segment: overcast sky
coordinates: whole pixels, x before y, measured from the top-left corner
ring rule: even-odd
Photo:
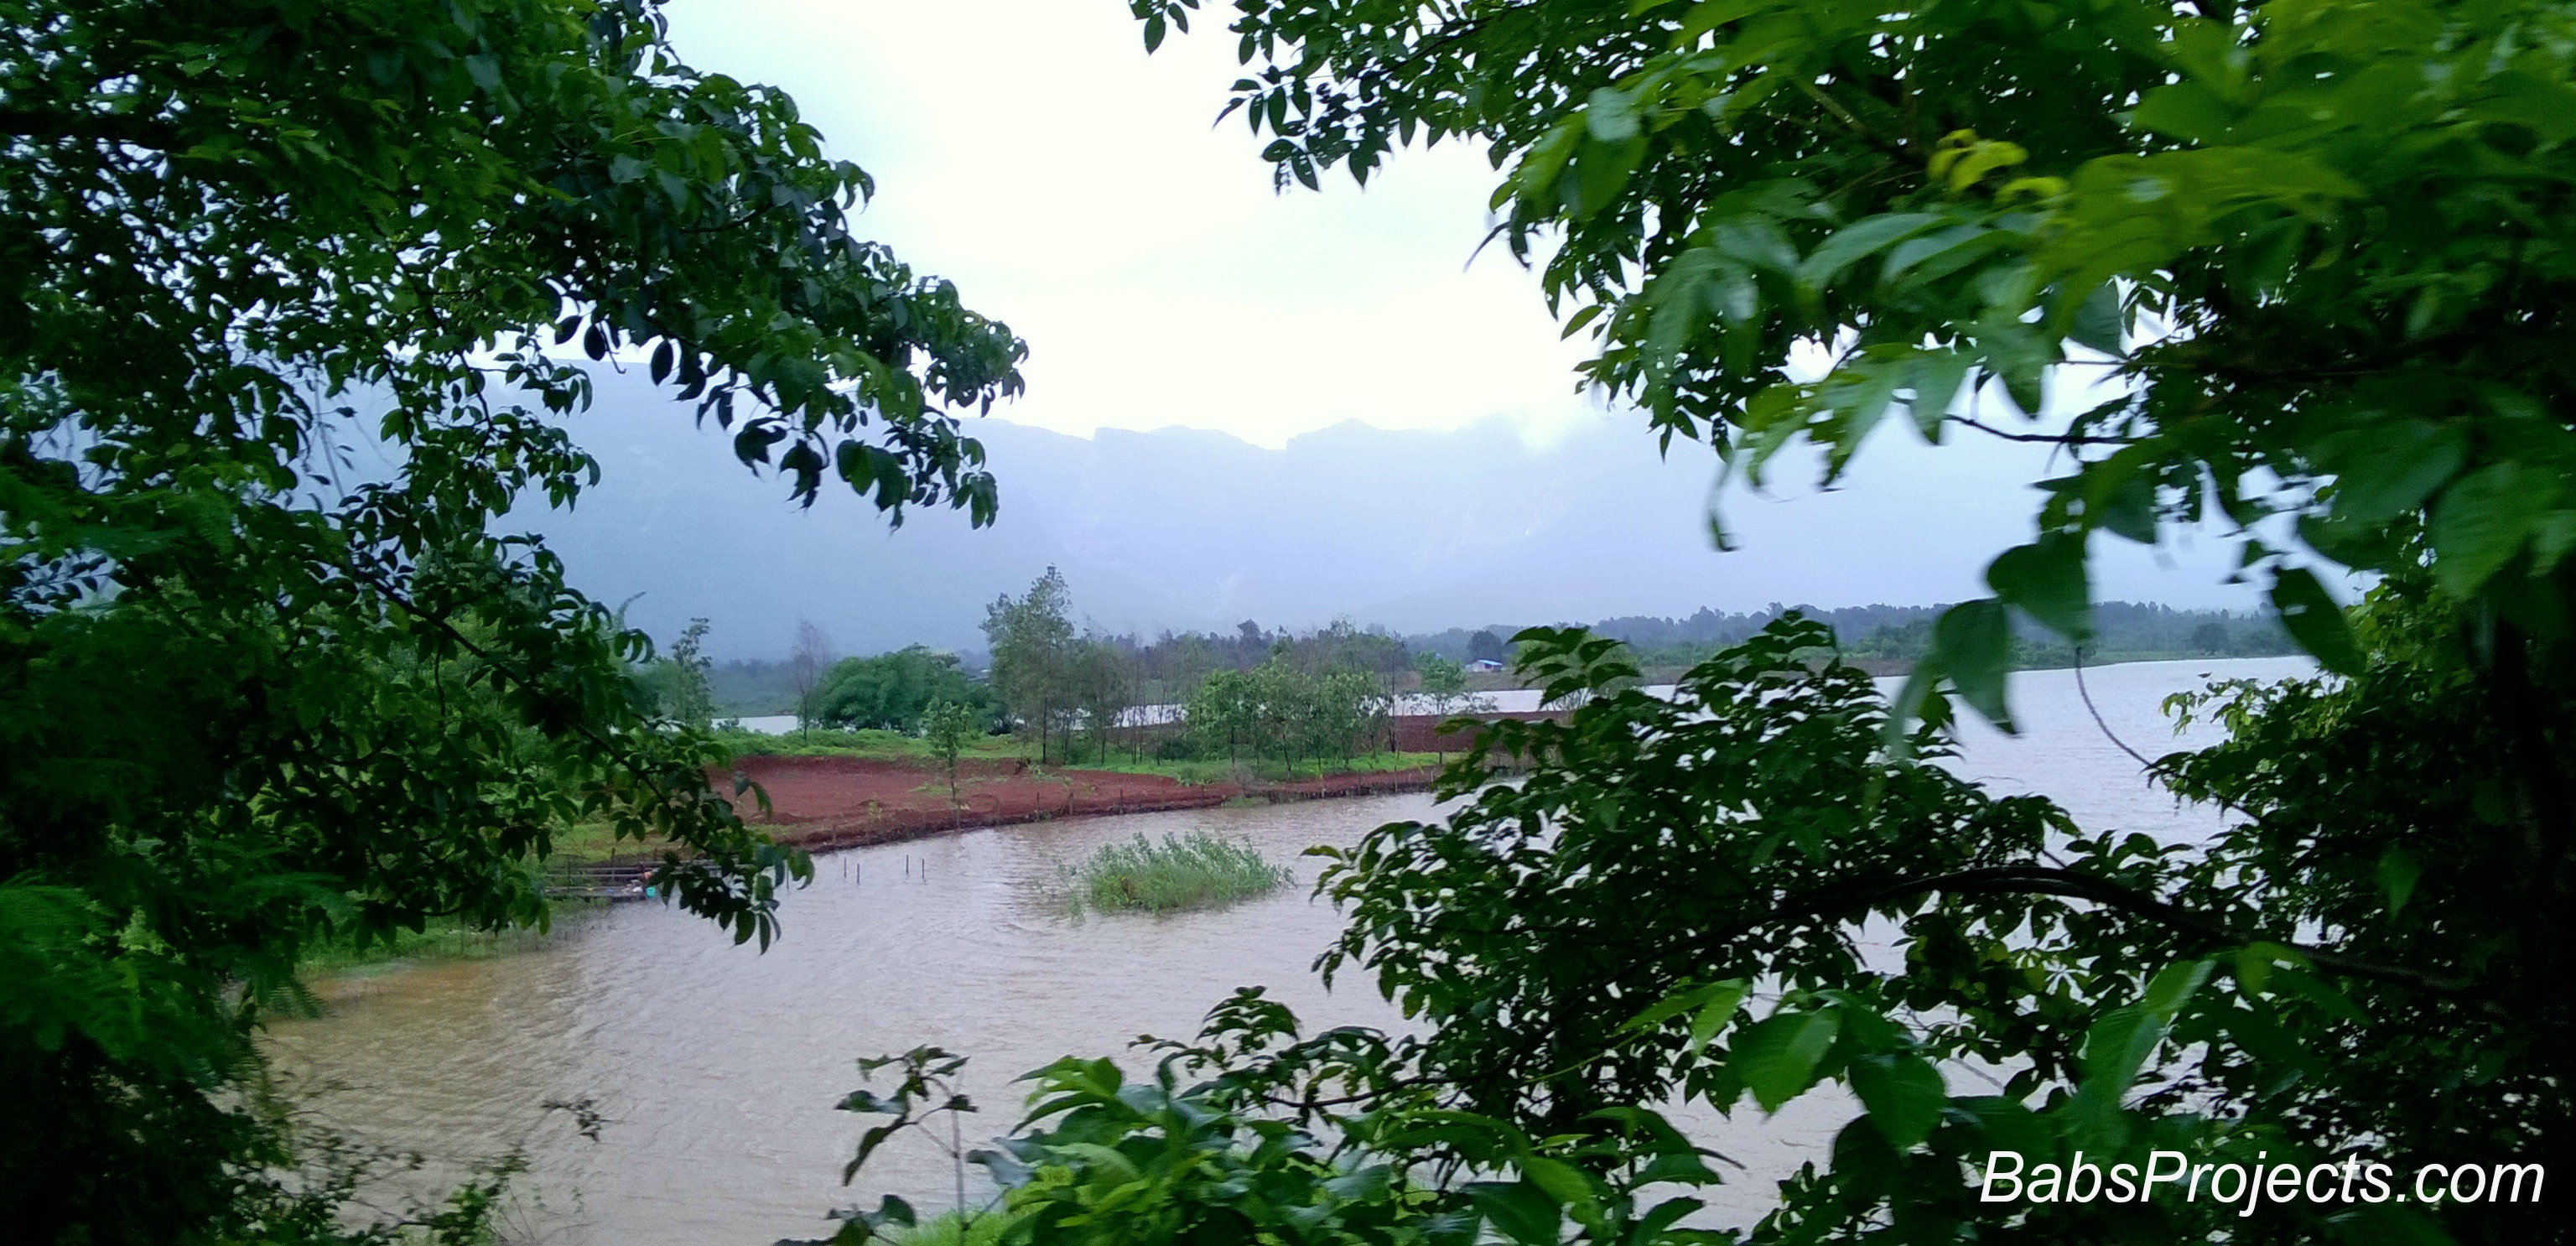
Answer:
[[[971,306],[1003,318],[1031,345],[1027,396],[1004,413],[1013,421],[1083,435],[1100,426],[1149,429],[1176,424],[1222,430],[1263,446],[1352,418],[1383,428],[1454,427],[1485,416],[1508,415],[1542,436],[1606,416],[1571,389],[1580,344],[1560,343],[1531,277],[1495,247],[1472,264],[1496,176],[1480,153],[1455,144],[1403,154],[1363,192],[1344,176],[1317,192],[1273,193],[1269,169],[1239,118],[1210,128],[1237,73],[1230,37],[1176,37],[1148,57],[1123,0],[678,0],[670,5],[675,43],[696,66],[787,87],[837,155],[860,162],[880,188],[858,225],[918,268],[954,279]]]
[[[1654,455],[1641,416],[1575,393],[1571,372],[1587,341],[1560,342],[1533,276],[1497,247],[1476,256],[1496,175],[1480,152],[1457,145],[1398,153],[1364,191],[1339,174],[1319,192],[1279,193],[1239,117],[1211,126],[1239,72],[1220,22],[1147,55],[1123,0],[671,0],[673,41],[695,66],[789,89],[836,155],[866,166],[880,191],[856,224],[922,270],[955,280],[969,305],[1005,320],[1030,344],[1026,395],[995,413],[1005,420],[1084,437],[1102,428],[1217,430],[1267,448],[1352,419],[1383,429],[1452,429],[1494,418],[1509,420],[1535,455],[1572,442],[1623,441],[1643,461]],[[1968,435],[1934,450],[1896,419],[1881,428],[1846,488],[1820,496],[1797,471],[1783,472],[1771,496],[1735,500],[1763,557],[1699,553],[1717,561],[1595,592],[1598,614],[1687,612],[1699,603],[1735,608],[1770,600],[1782,566],[1845,562],[1856,540],[1919,571],[1916,591],[1947,601],[1978,594],[1985,561],[2027,536],[2038,498],[2015,487],[2065,470],[2041,448]],[[2251,591],[2223,584],[2232,543],[2204,534],[2154,551],[2111,540],[2096,571],[2097,597],[2251,607]],[[1814,586],[1805,598],[1826,606],[1885,600],[1897,587],[1854,566],[1846,584]],[[1661,469],[1704,487],[1716,464],[1703,449]],[[1025,520],[1004,478],[1004,524]],[[1300,482],[1267,479],[1241,487],[1297,492]],[[1316,600],[1325,616],[1360,603]]]

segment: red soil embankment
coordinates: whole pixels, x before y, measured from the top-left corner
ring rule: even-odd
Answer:
[[[810,848],[840,848],[888,842],[945,832],[1058,818],[1212,807],[1242,796],[1298,800],[1429,790],[1437,774],[1434,768],[1367,774],[1340,774],[1276,783],[1187,785],[1163,776],[1092,770],[1042,770],[1013,762],[971,761],[960,764],[960,796],[952,801],[943,771],[934,766],[883,760],[833,757],[749,757],[736,770],[766,791],[772,807],[766,816],[747,809],[747,820],[769,827],[780,841]]]

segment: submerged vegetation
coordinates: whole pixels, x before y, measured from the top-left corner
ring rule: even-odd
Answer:
[[[1226,839],[1200,829],[1184,836],[1167,834],[1159,844],[1138,833],[1132,840],[1103,846],[1080,866],[1068,870],[1072,885],[1068,907],[1103,912],[1142,911],[1159,915],[1186,910],[1219,907],[1268,893],[1292,881],[1289,869],[1270,863],[1249,842]]]
[[[363,941],[346,935],[308,945],[298,963],[297,970],[309,974],[339,974],[402,963],[419,964],[488,959],[544,947],[564,935],[570,925],[587,920],[605,905],[603,901],[557,900],[552,904],[547,928],[519,927],[483,929],[453,918],[431,918],[418,930],[404,929]]]

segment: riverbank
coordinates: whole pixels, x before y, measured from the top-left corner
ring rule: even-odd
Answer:
[[[771,809],[748,819],[783,842],[812,850],[837,850],[975,829],[1061,819],[1396,794],[1431,790],[1441,770],[1436,763],[1392,769],[1362,769],[1291,779],[1242,779],[1193,783],[1171,775],[1122,770],[1047,769],[1006,761],[961,762],[957,793],[952,797],[943,768],[887,759],[803,756],[766,756],[741,758],[737,772],[767,791]]]

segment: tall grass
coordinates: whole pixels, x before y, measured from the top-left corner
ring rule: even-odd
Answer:
[[[1288,869],[1269,863],[1248,842],[1227,840],[1202,830],[1186,836],[1166,835],[1159,845],[1140,834],[1130,841],[1103,846],[1073,872],[1072,905],[1106,912],[1143,911],[1157,914],[1222,905],[1266,893],[1292,880]]]
[[[367,969],[396,961],[430,963],[497,958],[542,947],[563,934],[568,926],[603,910],[606,902],[585,900],[555,900],[552,930],[544,931],[519,926],[492,931],[476,929],[455,918],[431,918],[421,931],[397,930],[387,939],[360,947],[346,935],[317,942],[304,947],[296,968],[302,973],[328,975]]]

